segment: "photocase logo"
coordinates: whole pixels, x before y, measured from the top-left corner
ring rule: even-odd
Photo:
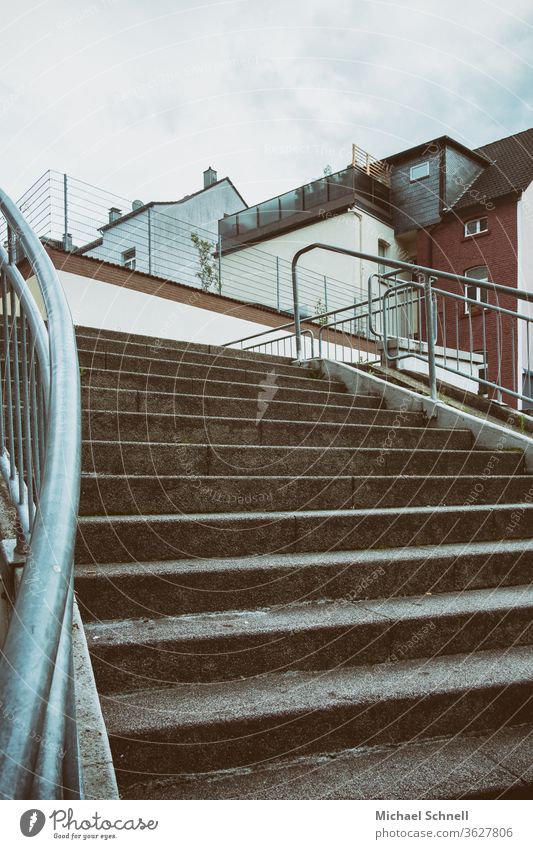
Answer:
[[[261,388],[258,399],[258,406],[256,418],[256,424],[258,424],[262,419],[268,408],[270,402],[273,400],[279,389],[276,383],[277,377],[275,370],[271,370],[267,375],[265,379],[258,384]]]
[[[46,821],[45,813],[37,809],[31,809],[22,814],[20,821],[20,829],[23,835],[27,837],[33,837],[40,833],[44,826]]]

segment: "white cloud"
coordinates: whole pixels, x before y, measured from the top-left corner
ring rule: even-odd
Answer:
[[[46,168],[56,168],[129,197],[171,199],[200,187],[202,170],[209,164],[231,177],[248,200],[258,200],[319,175],[327,163],[338,169],[348,162],[352,140],[379,156],[446,132],[474,146],[530,125],[532,14],[528,1],[450,0],[446,5],[438,0],[329,0],[237,0],[200,4],[187,0],[88,0],[84,2],[53,0],[36,5],[23,0],[12,6],[10,22],[4,14],[0,109],[3,120],[1,148],[5,188],[16,196]]]

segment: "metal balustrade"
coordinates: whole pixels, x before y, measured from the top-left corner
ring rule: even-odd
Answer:
[[[271,350],[281,329],[291,341],[290,355],[300,361],[314,357],[317,347],[319,356],[360,365],[383,359],[385,364],[396,366],[401,360],[422,363],[422,371],[428,374],[430,397],[438,401],[437,380],[446,381],[447,375],[460,380],[465,388],[473,387],[493,400],[519,406],[528,410],[533,408],[533,375],[532,366],[533,332],[533,293],[506,284],[479,280],[430,267],[320,243],[313,243],[295,253],[292,264],[293,306],[294,319],[280,328],[269,329],[246,339],[229,342],[227,346],[239,346],[244,341],[255,340],[248,350]],[[335,253],[378,264],[392,271],[369,275],[367,299],[302,319],[300,312],[299,260],[314,249]],[[302,344],[303,333],[317,340],[311,346]],[[401,279],[401,274],[407,274],[409,279]],[[473,287],[478,296],[472,297]]]
[[[70,252],[127,268],[138,273],[148,274],[197,289],[202,288],[248,304],[258,304],[292,315],[292,288],[290,260],[269,253],[259,247],[241,243],[232,238],[227,224],[233,216],[222,219],[220,233],[207,227],[201,227],[179,219],[170,205],[163,209],[135,202],[57,171],[48,171],[19,199],[19,206],[30,226],[43,242]],[[328,310],[365,297],[365,292],[354,281],[342,280],[300,266],[300,302],[302,315],[311,315],[321,309]],[[349,183],[336,185],[335,176],[317,181],[332,195],[339,191],[353,195],[353,169],[348,169]],[[198,249],[193,239],[197,237],[208,246],[208,273],[202,273]],[[6,238],[6,226],[0,220],[0,241]],[[299,211],[288,206],[286,214]],[[309,196],[317,200],[319,195],[314,191]],[[361,172],[360,179],[371,179]]]
[[[0,247],[2,371],[0,391],[0,469],[18,518],[16,550],[24,559],[20,582],[10,571],[14,567],[3,552],[4,583],[9,589],[11,606],[9,626],[0,661],[0,798],[75,799],[83,795],[75,710],[71,630],[73,603],[73,563],[80,481],[81,421],[79,369],[75,336],[69,309],[56,273],[43,246],[15,204],[0,189],[0,208],[7,237],[7,251]],[[44,312],[15,262],[25,257]]]

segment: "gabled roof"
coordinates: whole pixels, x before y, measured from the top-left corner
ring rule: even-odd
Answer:
[[[104,232],[115,226],[124,222],[154,206],[175,206],[184,203],[197,196],[223,183],[228,183],[233,189],[243,203],[245,209],[249,208],[244,199],[229,177],[224,177],[216,182],[193,193],[186,195],[180,199],[172,201],[154,201],[146,203],[131,211],[121,216],[114,221],[108,223],[99,228],[99,232]]]
[[[454,210],[478,204],[480,201],[491,200],[513,193],[522,193],[533,181],[533,128],[529,129],[477,148],[476,152],[487,158],[490,164],[474,181],[454,205]]]
[[[435,152],[437,148],[452,147],[467,156],[483,165],[487,165],[487,159],[480,150],[473,150],[467,147],[450,136],[444,135],[439,137],[414,146],[384,158],[384,160],[396,166],[402,161],[411,159],[426,153]]]

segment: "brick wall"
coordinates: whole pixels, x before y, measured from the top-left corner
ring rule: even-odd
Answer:
[[[455,213],[446,216],[442,223],[417,233],[418,263],[461,274],[473,266],[487,265],[490,280],[516,288],[518,275],[517,254],[517,216],[516,197],[494,203],[494,208],[472,207],[462,212],[460,220]],[[475,308],[470,316],[465,314],[462,304],[458,304],[457,315],[449,299],[438,299],[439,317],[439,343],[455,346],[458,334],[460,348],[469,350],[471,340],[474,350],[488,352],[489,379],[517,391],[517,323],[511,318]],[[474,237],[464,237],[464,222],[477,217],[488,217],[488,232]],[[489,301],[507,309],[517,310],[516,298],[489,293]],[[462,285],[440,280],[438,286],[449,291],[464,293]],[[504,396],[504,401],[515,406],[512,396]]]

